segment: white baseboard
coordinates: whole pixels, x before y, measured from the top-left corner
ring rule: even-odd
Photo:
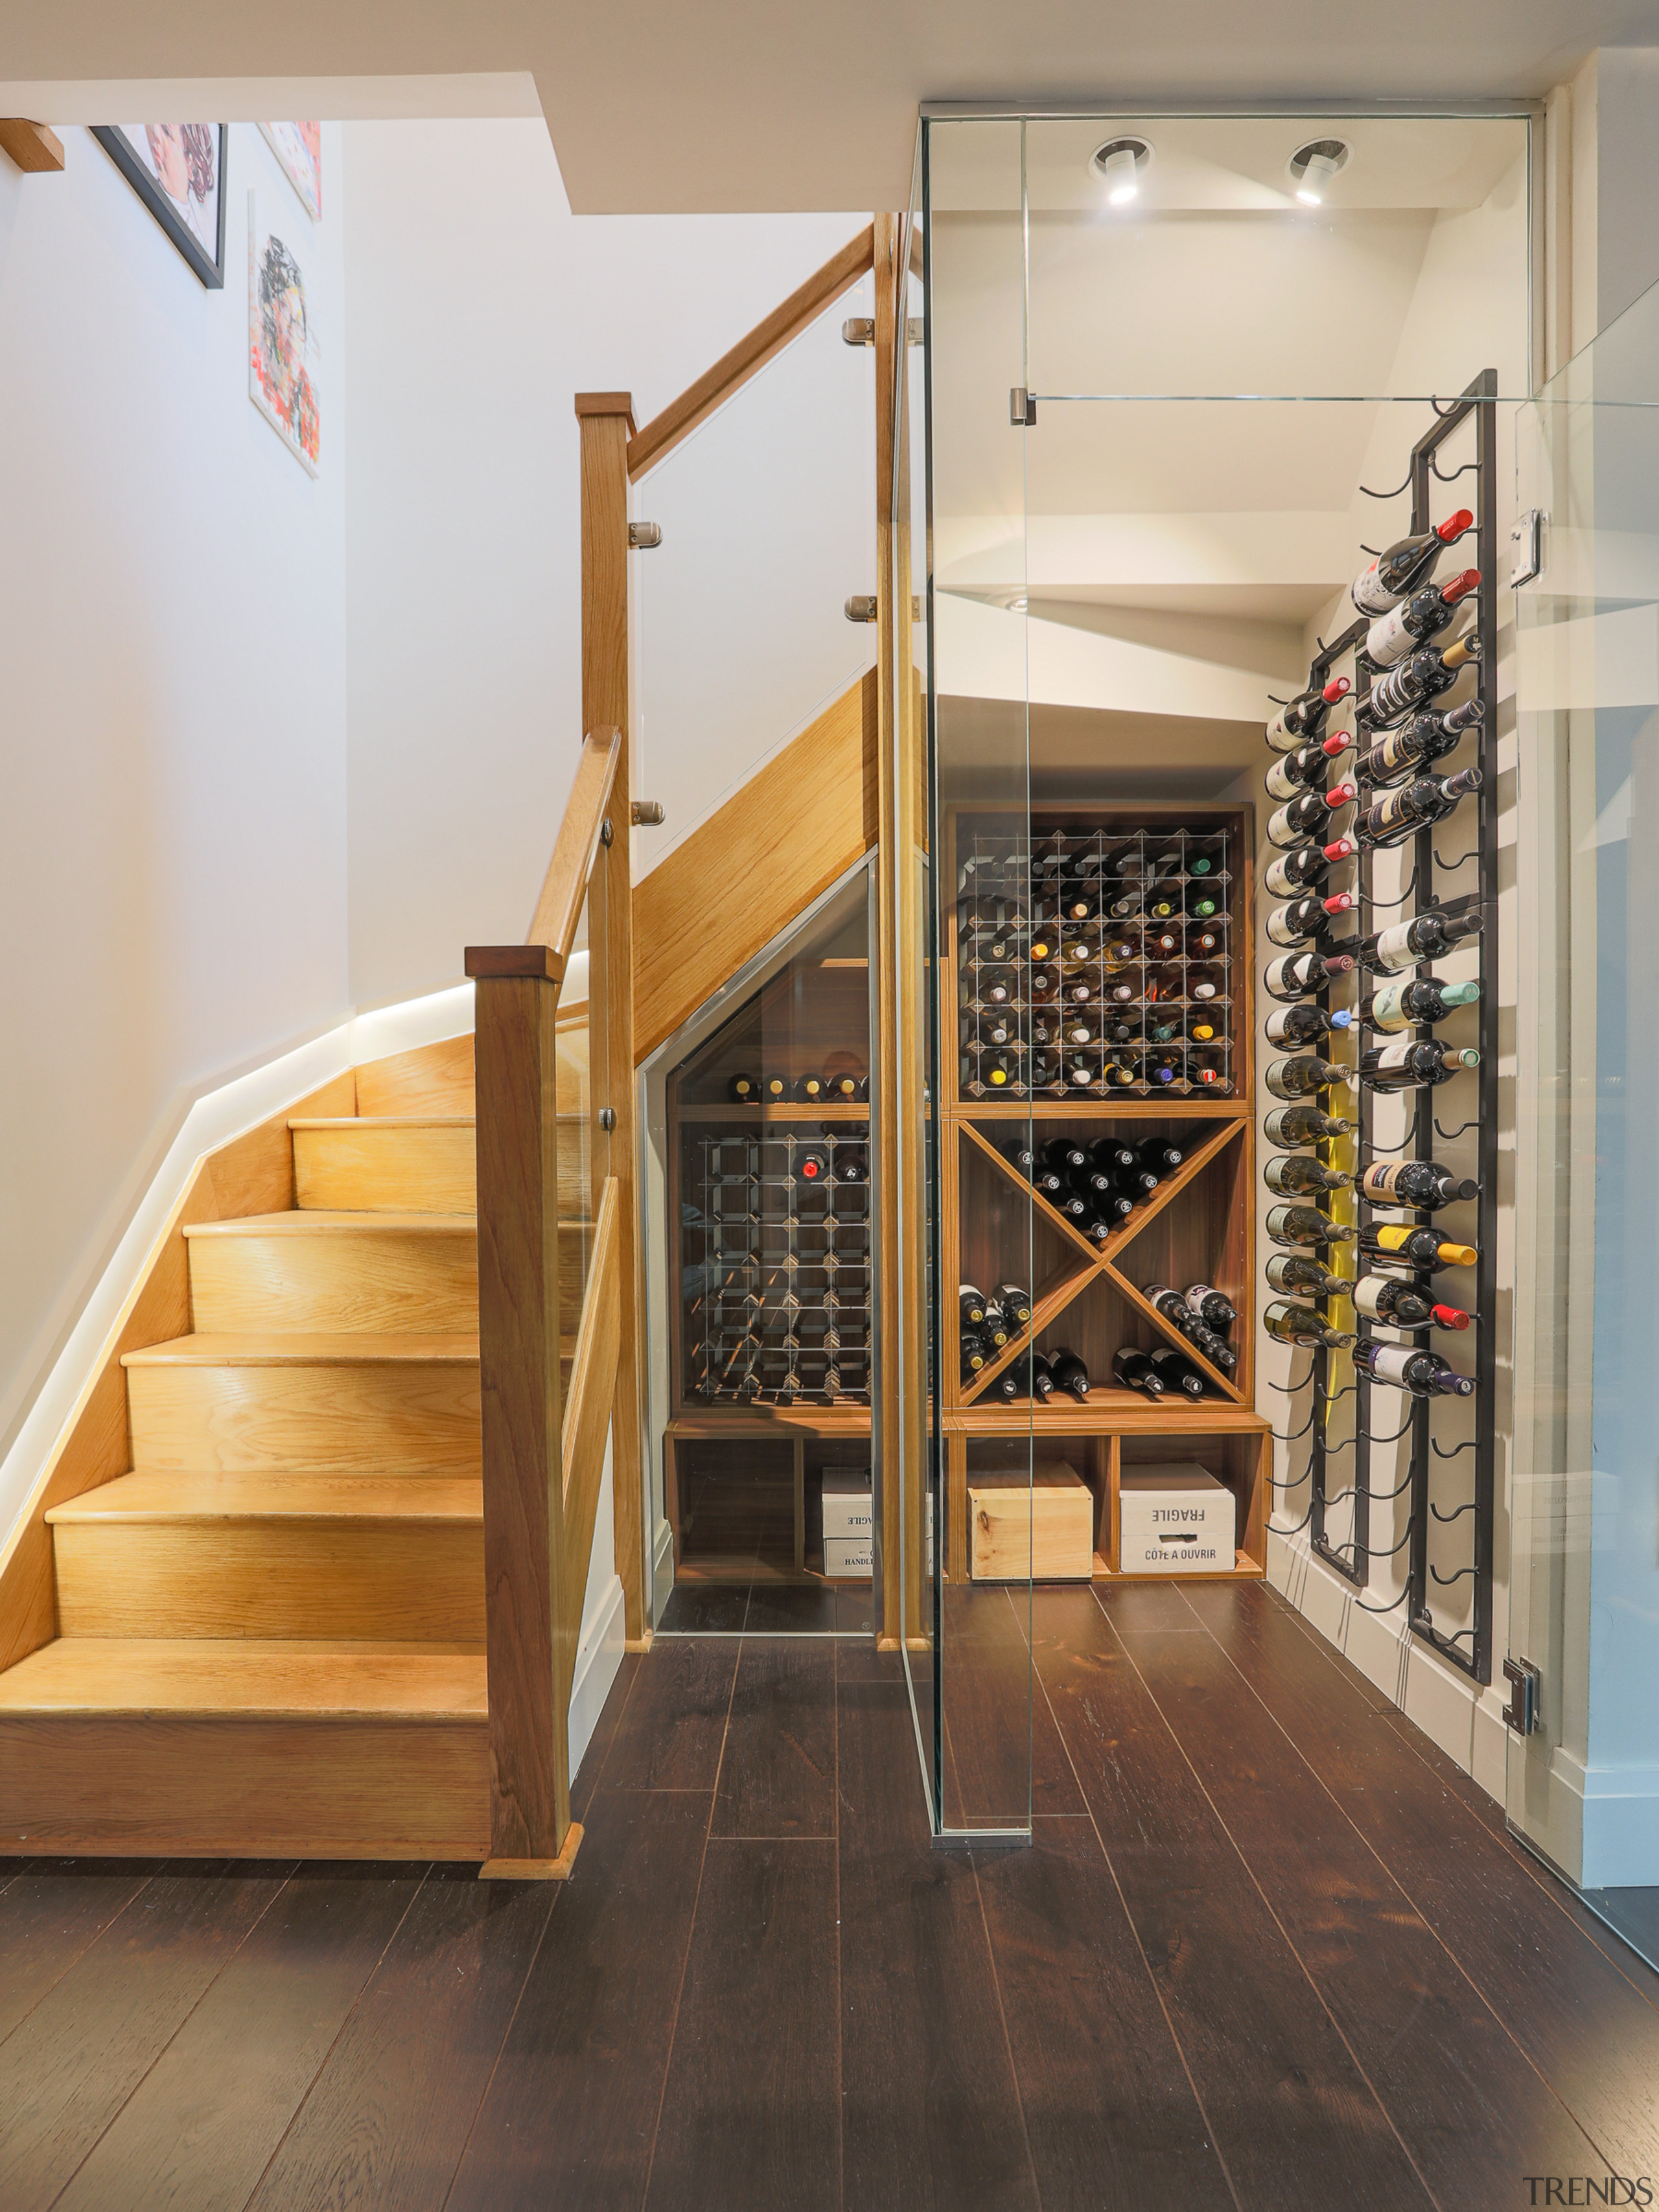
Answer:
[[[619,1670],[625,1649],[625,1607],[623,1584],[614,1571],[603,1597],[592,1614],[576,1657],[568,1729],[568,1753],[570,1774],[574,1779],[590,1742],[606,1698]]]
[[[1268,1530],[1268,1580],[1307,1620],[1465,1772],[1500,1804],[1504,1801],[1507,1752],[1503,1699],[1491,1686],[1481,1686],[1443,1664],[1429,1647],[1411,1635],[1401,1613],[1379,1614],[1355,1603],[1352,1589],[1314,1554],[1306,1541]]]

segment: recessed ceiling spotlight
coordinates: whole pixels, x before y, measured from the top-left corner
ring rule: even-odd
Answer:
[[[1296,186],[1296,198],[1305,204],[1316,206],[1322,204],[1329,182],[1346,163],[1351,150],[1346,143],[1336,139],[1323,139],[1303,144],[1291,156],[1287,167]]]
[[[1124,204],[1136,198],[1139,191],[1138,173],[1152,161],[1153,151],[1150,143],[1137,137],[1121,137],[1101,144],[1091,157],[1090,167],[1107,182],[1109,201],[1114,204]]]

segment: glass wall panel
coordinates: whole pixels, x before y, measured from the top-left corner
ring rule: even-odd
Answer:
[[[933,1704],[923,1733],[939,1826],[957,1832],[1025,1830],[1030,1819],[1033,1351],[1042,1321],[1042,1298],[1068,1267],[1065,1242],[1035,1226],[1029,1159],[1032,1065],[1045,1046],[1033,978],[1048,972],[1035,890],[1026,740],[1024,429],[1010,393],[1026,386],[1019,125],[932,124],[926,132],[928,574],[926,626],[931,869],[932,1212],[937,1235],[936,1419],[930,1485],[935,1498]]]
[[[1521,1080],[1531,1233],[1518,1258],[1526,1390],[1519,1409],[1512,1653],[1518,1707],[1531,1700],[1537,1725],[1509,1739],[1510,1820],[1650,1958],[1659,1961],[1659,1726],[1651,1687],[1659,1673],[1659,1431],[1652,1382],[1659,1329],[1652,1256],[1659,1225],[1650,905],[1644,855],[1659,829],[1659,291],[1650,291],[1547,385],[1522,424],[1518,453],[1516,574],[1539,568],[1516,592],[1519,769],[1528,835],[1522,854],[1528,963]]]

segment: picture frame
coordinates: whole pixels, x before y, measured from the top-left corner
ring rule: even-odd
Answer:
[[[313,222],[320,222],[322,214],[322,155],[319,122],[261,122],[258,127]]]
[[[313,478],[319,475],[323,398],[317,288],[313,280],[312,225],[293,211],[291,204],[255,186],[248,191],[249,238],[248,270],[249,396],[289,451]]]
[[[224,285],[228,125],[225,124],[123,125],[92,126],[93,134],[205,289],[222,289]]]

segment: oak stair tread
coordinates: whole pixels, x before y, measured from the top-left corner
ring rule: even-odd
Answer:
[[[125,1367],[174,1367],[478,1364],[479,1352],[477,1335],[360,1331],[328,1333],[196,1334],[126,1352],[120,1356]]]
[[[395,1472],[340,1475],[278,1469],[251,1473],[141,1471],[127,1474],[48,1509],[45,1518],[53,1526],[249,1520],[378,1524],[398,1520],[476,1525],[482,1523],[481,1479]]]
[[[246,1215],[223,1220],[181,1224],[185,1237],[217,1238],[277,1235],[307,1236],[326,1233],[401,1234],[477,1237],[477,1215],[428,1212],[313,1209],[294,1209],[282,1212]]]
[[[252,1717],[323,1721],[349,1719],[487,1723],[485,1662],[483,1646],[398,1642],[326,1643],[296,1639],[69,1638],[49,1643],[0,1675],[0,1716],[80,1715],[100,1718],[167,1715],[203,1719]]]
[[[287,1125],[289,1130],[351,1130],[476,1127],[475,1115],[360,1115],[323,1117],[289,1116]]]

